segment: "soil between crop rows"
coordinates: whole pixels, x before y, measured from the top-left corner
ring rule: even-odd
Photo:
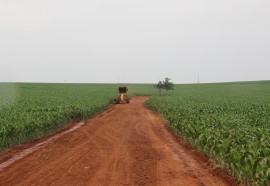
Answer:
[[[150,185],[171,186],[175,185],[184,186],[214,186],[239,185],[227,173],[223,171],[208,159],[193,149],[182,140],[174,136],[167,127],[163,119],[159,116],[143,106],[148,97],[134,97],[129,104],[123,104],[115,105],[110,109],[99,114],[87,121],[82,127],[53,139],[48,143],[43,143],[42,147],[37,144],[32,144],[25,145],[25,149],[13,150],[12,149],[2,154],[0,158],[0,165],[3,165],[12,158],[19,156],[21,151],[29,151],[34,146],[39,146],[34,151],[22,157],[0,170],[0,185],[21,185],[25,186],[34,185],[104,185]]]

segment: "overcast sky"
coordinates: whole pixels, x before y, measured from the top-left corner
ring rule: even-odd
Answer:
[[[230,81],[263,80],[270,80],[270,0],[264,0],[113,0],[0,0],[0,82],[66,82],[116,83],[119,75],[120,82],[139,83],[154,83],[168,76],[176,83],[196,83],[200,74],[200,82],[219,82]]]

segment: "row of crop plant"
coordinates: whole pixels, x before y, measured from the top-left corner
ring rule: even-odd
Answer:
[[[106,108],[114,97],[116,92],[115,85],[76,84],[0,84],[0,98],[1,96],[0,105],[0,152],[5,148],[13,146],[27,141],[36,138],[43,136],[62,127],[70,121],[76,119],[86,119],[91,115]]]
[[[166,118],[171,129],[181,136],[199,150],[218,162],[222,167],[228,171],[245,185],[268,185],[270,178],[270,86],[270,82],[256,82],[258,83],[220,84],[198,85],[189,85],[177,86],[173,95],[164,97],[160,96],[156,96],[147,101],[146,105]]]

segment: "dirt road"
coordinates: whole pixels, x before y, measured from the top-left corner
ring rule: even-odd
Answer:
[[[35,145],[39,147],[24,157],[17,151],[4,153],[0,159],[0,163],[2,166],[0,173],[0,185],[20,185],[24,186],[37,185],[91,185],[95,186],[122,185],[149,185],[172,186],[176,185],[183,186],[212,186],[238,185],[228,175],[212,164],[204,157],[192,149],[182,141],[177,139],[167,128],[163,119],[148,109],[144,108],[143,103],[149,98],[145,97],[134,97],[130,104],[123,104],[117,105],[87,121],[85,125],[78,129],[55,138],[46,144],[40,145]],[[20,156],[19,160],[12,163],[7,163],[12,155],[13,157]],[[28,148],[23,152],[29,152]]]

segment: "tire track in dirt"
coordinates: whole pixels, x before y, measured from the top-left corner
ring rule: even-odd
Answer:
[[[34,185],[100,185],[149,185],[172,186],[170,185],[189,186],[218,185],[222,186],[233,185],[238,185],[229,175],[218,168],[205,157],[197,152],[180,139],[170,132],[162,118],[142,105],[149,97],[134,97],[130,104],[123,104],[115,105],[109,110],[102,113],[87,121],[85,125],[76,130],[61,136],[50,143],[46,144],[37,150],[0,171],[0,185],[19,185],[23,186]],[[16,154],[4,154],[1,157],[16,156]],[[7,160],[0,157],[0,163]]]

